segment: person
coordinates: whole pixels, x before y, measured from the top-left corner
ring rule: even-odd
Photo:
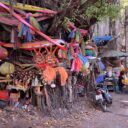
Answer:
[[[126,71],[126,69],[124,65],[125,65],[124,61],[122,59],[121,64],[121,71],[127,72]]]
[[[113,76],[112,74],[114,87],[116,93],[118,94],[119,92],[118,80],[118,76],[117,72],[113,72]]]
[[[121,71],[119,77],[119,82],[118,80],[119,88],[120,92],[124,94],[125,92],[125,86],[124,82],[125,78],[125,72],[123,71]]]

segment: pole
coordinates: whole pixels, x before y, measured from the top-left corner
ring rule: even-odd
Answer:
[[[125,9],[125,22],[124,26],[125,34],[125,53],[127,53],[128,49],[127,51],[128,45],[127,47],[128,35],[128,6],[126,6]],[[127,57],[125,57],[125,65],[127,71]]]

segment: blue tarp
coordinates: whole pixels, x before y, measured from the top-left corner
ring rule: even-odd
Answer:
[[[104,74],[100,74],[97,78],[96,80],[96,84],[102,83],[104,80]]]
[[[107,44],[111,39],[112,41],[112,37],[110,36],[96,36],[98,37],[93,37],[92,39],[96,44],[98,46],[103,46]]]
[[[101,69],[104,70],[105,70],[105,66],[101,60],[99,63]]]

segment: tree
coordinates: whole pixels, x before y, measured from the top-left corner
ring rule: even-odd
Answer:
[[[114,3],[112,0],[18,0],[16,1],[21,2],[25,4],[29,4],[39,6],[48,8],[58,12],[52,19],[52,22],[50,27],[49,28],[48,32],[52,35],[53,35],[57,32],[60,33],[62,32],[63,24],[66,16],[70,21],[74,22],[77,26],[78,27],[86,29],[89,29],[91,26],[92,25],[99,21],[103,18],[110,17],[116,17],[118,12],[120,11],[119,5]]]

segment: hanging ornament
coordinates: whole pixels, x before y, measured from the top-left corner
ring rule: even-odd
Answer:
[[[3,75],[9,75],[13,74],[15,70],[15,66],[11,63],[6,62],[4,63],[0,66],[0,73]]]
[[[0,60],[2,60],[6,58],[7,58],[8,54],[8,51],[4,48],[0,46]]]
[[[68,38],[74,38],[75,36],[75,31],[73,29],[68,36]]]
[[[55,88],[57,86],[54,84],[49,85],[52,87],[50,88]]]

